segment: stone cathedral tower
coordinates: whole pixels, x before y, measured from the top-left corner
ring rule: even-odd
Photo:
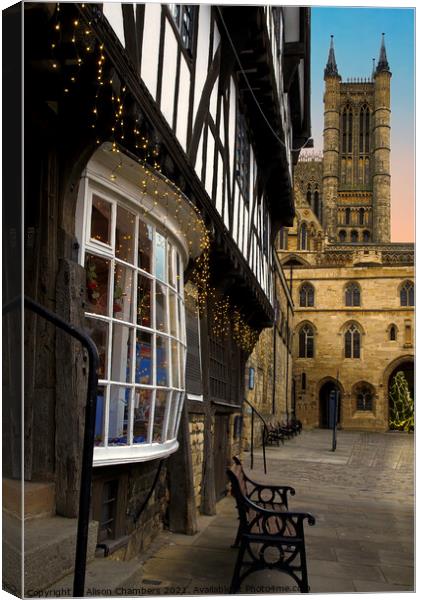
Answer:
[[[372,78],[343,81],[337,69],[332,35],[328,59],[324,74],[325,85],[324,106],[323,204],[323,223],[330,242],[356,243],[370,242],[385,243],[390,242],[390,84],[391,74],[387,59],[383,34],[377,67],[373,66]]]

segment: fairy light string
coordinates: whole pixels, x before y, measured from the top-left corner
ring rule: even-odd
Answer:
[[[104,126],[101,130],[108,131],[111,151],[116,157],[116,162],[109,175],[111,181],[116,183],[122,163],[119,145],[134,147],[141,168],[137,185],[139,189],[143,216],[152,215],[157,207],[165,207],[168,214],[172,214],[178,225],[178,233],[186,239],[190,251],[195,239],[199,238],[199,254],[194,263],[191,280],[197,291],[195,298],[199,315],[206,315],[208,306],[212,306],[210,327],[214,336],[223,341],[230,334],[237,345],[247,353],[252,351],[260,334],[246,322],[240,309],[234,304],[229,296],[220,297],[216,288],[211,285],[211,272],[210,259],[211,239],[198,209],[194,206],[190,217],[186,218],[182,205],[185,196],[171,181],[161,175],[160,145],[142,125],[138,115],[130,115],[125,108],[128,99],[126,83],[113,74],[106,75],[107,53],[103,43],[99,42],[91,28],[91,22],[86,18],[72,16],[66,20],[58,2],[52,21],[50,49],[52,70],[56,70],[61,66],[58,60],[64,37],[71,42],[73,71],[69,66],[70,75],[64,79],[63,95],[70,96],[81,76],[82,70],[86,68],[93,70],[93,97],[88,120],[92,129],[96,131],[95,141],[98,145],[107,139],[101,137],[98,125],[100,118]],[[131,300],[117,288],[115,299],[116,303]],[[158,183],[162,179],[171,187],[172,192],[160,191]],[[164,228],[166,223],[161,218]]]

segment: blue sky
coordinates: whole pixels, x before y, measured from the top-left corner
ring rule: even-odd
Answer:
[[[386,33],[385,40],[388,60],[392,73],[391,88],[392,128],[391,132],[392,194],[392,241],[412,241],[414,224],[414,98],[414,10],[399,8],[355,8],[311,7],[311,43],[312,131],[315,142],[315,150],[322,151],[323,109],[323,73],[327,58],[330,41],[330,34],[334,34],[335,54],[339,72],[343,80],[353,77],[370,77],[372,69],[372,58],[378,59],[382,32]]]

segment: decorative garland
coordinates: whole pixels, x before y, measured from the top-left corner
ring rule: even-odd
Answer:
[[[163,180],[175,191],[160,193],[157,184],[160,179],[159,144],[155,141],[149,139],[148,133],[142,132],[138,117],[125,113],[126,84],[122,81],[119,94],[115,91],[112,78],[107,78],[104,72],[104,66],[107,60],[107,54],[103,43],[99,43],[92,30],[90,21],[84,23],[78,18],[65,19],[58,2],[52,19],[51,52],[50,66],[52,71],[57,71],[64,67],[59,58],[63,38],[67,37],[72,41],[75,67],[64,79],[63,97],[69,97],[77,88],[81,71],[88,58],[92,57],[96,65],[94,104],[90,110],[92,117],[90,127],[96,129],[100,114],[100,98],[111,100],[112,113],[108,139],[111,139],[111,150],[118,158],[115,166],[110,173],[110,180],[114,182],[118,179],[118,172],[122,165],[119,144],[125,144],[126,139],[131,137],[141,165],[139,187],[141,194],[153,198],[153,207],[148,209],[144,207],[144,216],[151,213],[156,206],[165,204],[168,209],[170,201],[176,205],[170,208],[180,227],[179,232],[184,234],[190,247],[193,243],[191,236],[200,235],[200,254],[194,265],[192,279],[198,290],[197,299],[199,314],[204,315],[207,305],[212,304],[212,332],[217,338],[225,339],[231,329],[233,337],[238,346],[248,353],[252,352],[260,333],[248,325],[229,297],[219,298],[216,289],[210,285],[210,238],[197,207],[191,205],[196,215],[187,220],[180,217],[180,207],[184,197],[181,191],[168,179]],[[88,272],[88,293],[91,302],[97,303],[98,297],[95,267]],[[121,310],[120,303],[123,296],[123,290],[117,288],[114,297],[115,309]],[[96,140],[97,145],[106,140],[101,140],[98,133]]]
[[[192,274],[191,280],[197,286],[197,297],[196,301],[200,315],[204,315],[209,304],[212,306],[212,320],[211,325],[214,336],[220,339],[226,339],[230,331],[232,330],[233,339],[239,347],[247,353],[251,353],[259,337],[259,332],[246,323],[239,309],[234,305],[229,297],[220,298],[215,287],[211,286],[210,281],[210,243],[208,233],[203,244],[203,253],[196,259]]]

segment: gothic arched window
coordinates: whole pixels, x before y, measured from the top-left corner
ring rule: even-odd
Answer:
[[[307,189],[307,195],[306,193],[307,202],[309,205],[310,207],[312,203],[312,199],[311,188],[310,184],[308,184]]]
[[[355,385],[354,392],[356,400],[356,410],[361,411],[373,411],[373,401],[374,393],[372,387],[366,383],[362,382],[362,383]]]
[[[364,224],[364,218],[365,212],[364,208],[360,208],[359,211],[359,224],[362,225]]]
[[[361,334],[358,328],[355,324],[351,324],[348,328],[345,333],[344,339],[345,345],[345,358],[360,358],[361,342]]]
[[[314,205],[313,209],[316,216],[319,218],[319,212],[320,208],[319,203],[319,192],[316,190],[314,193]]]
[[[370,126],[370,114],[369,107],[365,104],[361,107],[360,112],[359,132],[360,136],[360,144],[359,152],[362,154],[369,154]]]
[[[344,107],[342,115],[342,153],[352,154],[352,140],[353,118],[352,109],[349,104]]]
[[[304,324],[299,331],[299,358],[314,358],[314,329],[308,324]]]
[[[351,242],[354,243],[358,242],[358,232],[356,230],[352,230],[351,233]]]
[[[307,224],[303,222],[300,228],[299,241],[299,249],[302,250],[307,250],[308,248],[308,233]]]
[[[389,328],[389,337],[390,341],[396,341],[397,337],[397,329],[396,325],[392,324]]]
[[[343,230],[342,229],[339,233],[339,241],[341,242],[345,242],[346,240],[346,232]]]
[[[345,289],[345,306],[356,307],[361,305],[361,297],[360,288],[358,284],[354,283],[349,283]]]
[[[345,224],[348,225],[350,224],[351,218],[351,212],[350,208],[346,208],[345,211]]]
[[[400,293],[400,306],[414,306],[414,283],[411,281],[407,281],[401,286]]]
[[[304,283],[301,287],[299,297],[300,303],[300,307],[314,307],[314,287],[309,283]]]
[[[363,233],[363,241],[365,242],[369,242],[370,240],[370,232],[367,230],[366,229]]]

